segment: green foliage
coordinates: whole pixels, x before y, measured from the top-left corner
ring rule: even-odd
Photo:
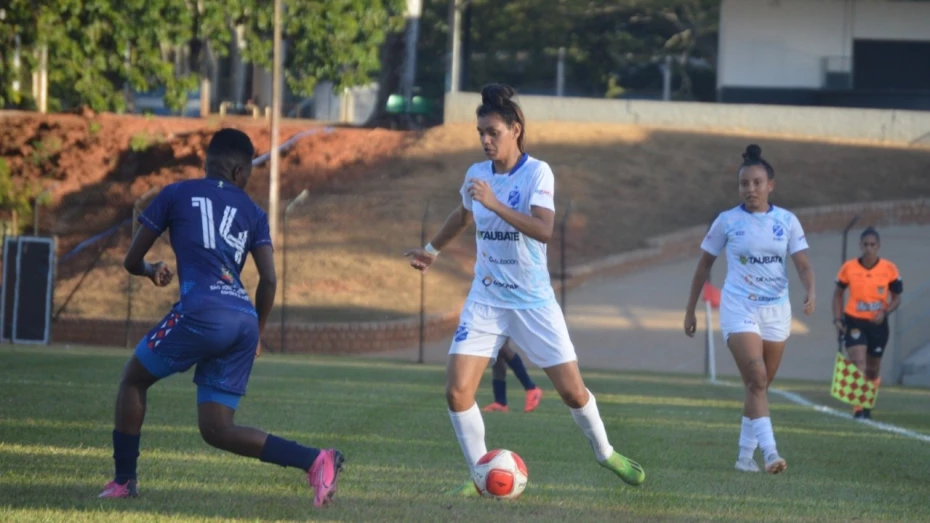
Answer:
[[[33,210],[32,203],[36,196],[42,189],[36,184],[16,183],[13,178],[8,165],[4,158],[0,158],[0,211],[7,213],[16,213],[22,230],[31,218]]]
[[[160,143],[163,143],[164,139],[162,135],[153,136],[145,132],[141,132],[130,137],[129,148],[134,152],[143,152],[149,149],[153,145]]]
[[[184,106],[187,92],[196,87],[207,47],[215,56],[227,55],[234,27],[241,24],[246,30],[245,59],[270,69],[272,64],[273,1],[259,0],[9,0],[0,24],[0,105],[27,103],[22,92],[17,97],[12,92],[12,52],[15,34],[20,34],[24,62],[19,75],[27,80],[36,66],[35,49],[48,45],[49,109],[87,104],[96,111],[125,111],[127,90],[147,91],[158,86],[166,87],[165,104],[176,111]],[[390,32],[402,29],[405,0],[328,0],[320,2],[284,0],[283,33],[288,51],[284,70],[290,90],[303,95],[310,94],[318,81],[326,78],[343,87],[367,83],[380,66],[378,48]],[[190,46],[192,74],[177,76],[172,55],[180,46]],[[22,91],[30,87],[23,82]]]
[[[332,80],[337,89],[367,83],[380,66],[379,50],[387,35],[404,27],[405,0],[328,0],[321,2],[308,2],[301,0],[283,0],[284,11],[282,33],[288,43],[284,66],[288,87],[297,94],[310,95],[319,80]],[[252,0],[254,9],[249,9],[246,57],[251,61],[271,70],[273,63],[273,15],[272,2]]]
[[[688,63],[688,58],[700,58],[715,64],[719,0],[512,0],[505,3],[492,0],[472,0],[462,14],[463,51],[465,58],[462,71],[465,90],[476,90],[488,82],[507,82],[519,87],[521,92],[551,94],[555,89],[558,48],[566,48],[566,88],[569,94],[592,96],[618,96],[617,86],[626,92],[660,90],[662,80],[657,67],[667,54],[677,57],[676,63]],[[440,97],[446,85],[446,69],[449,32],[448,0],[425,0],[418,54],[418,81],[428,96]],[[682,98],[692,96],[689,80],[691,69],[679,65],[676,71]]]

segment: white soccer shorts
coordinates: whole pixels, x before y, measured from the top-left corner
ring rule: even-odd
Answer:
[[[458,327],[454,335],[449,354],[473,355],[496,359],[499,350],[508,338],[520,347],[533,364],[543,369],[577,360],[575,350],[569,336],[567,326],[561,308],[555,302],[542,307],[530,309],[505,309],[467,301],[463,309]]]
[[[792,313],[790,302],[786,300],[782,303],[770,305],[763,305],[755,304],[748,300],[723,293],[719,310],[720,327],[725,340],[733,333],[751,332],[758,334],[764,341],[781,342],[786,341],[790,336]]]

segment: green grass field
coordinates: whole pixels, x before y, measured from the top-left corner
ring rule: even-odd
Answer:
[[[341,448],[349,458],[335,504],[325,509],[315,510],[302,473],[215,451],[202,442],[196,427],[195,390],[190,373],[169,379],[150,390],[139,465],[141,497],[130,500],[98,500],[96,495],[112,474],[111,446],[112,414],[117,381],[128,353],[121,350],[0,347],[0,521],[218,521],[223,520],[308,521],[655,521],[659,520],[776,521],[930,521],[930,445],[774,399],[773,416],[780,451],[790,465],[785,475],[746,474],[733,471],[741,405],[741,389],[708,385],[694,376],[586,372],[587,385],[595,394],[614,446],[643,464],[648,478],[641,488],[628,487],[596,464],[587,443],[541,373],[534,373],[547,392],[538,411],[485,414],[488,448],[510,448],[525,458],[531,480],[522,498],[512,502],[447,497],[442,494],[468,477],[443,401],[443,367],[397,362],[264,355],[256,364],[248,394],[240,408],[237,420],[310,445]],[[930,434],[930,391],[885,388],[881,392],[875,418]],[[822,385],[788,382],[779,385],[835,407]],[[511,376],[511,400],[521,407],[522,391]],[[488,375],[478,400],[483,405],[491,401]]]

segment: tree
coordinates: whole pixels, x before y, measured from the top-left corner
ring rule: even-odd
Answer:
[[[662,81],[658,66],[667,54],[674,54],[687,65],[682,70],[688,74],[690,58],[706,59],[712,67],[716,50],[716,25],[719,14],[719,0],[514,0],[505,3],[491,0],[470,0],[470,9],[463,23],[463,37],[465,90],[478,90],[484,83],[500,81],[511,83],[525,93],[554,93],[557,56],[559,47],[566,48],[566,91],[572,95],[603,96],[624,91],[659,91]],[[448,48],[448,0],[425,0],[418,63],[424,64],[420,76],[424,83],[424,90],[437,97],[444,91]],[[690,78],[682,74],[680,96],[691,97]]]
[[[28,75],[24,74],[30,69],[32,56],[23,42],[31,42],[35,40],[37,28],[33,22],[33,4],[24,0],[12,0],[4,7],[0,8],[0,108],[10,105],[20,106],[27,99],[24,78]],[[20,65],[18,69],[14,66],[14,55],[16,51],[16,39],[18,35],[20,42]],[[20,84],[18,92],[13,89],[13,82],[17,80]]]
[[[332,80],[337,89],[366,84],[380,67],[379,49],[389,34],[402,29],[405,0],[330,0],[315,2],[300,0],[284,0],[284,12],[282,34],[287,43],[284,67],[287,85],[293,92],[304,95],[311,95],[317,83],[322,80]],[[246,59],[271,70],[273,57],[273,42],[270,37],[273,29],[272,2],[261,0],[247,0],[244,19],[248,27]]]
[[[11,31],[19,33],[25,57],[30,57],[32,51],[44,45],[48,47],[48,69],[50,101],[52,106],[68,107],[86,103],[96,110],[124,110],[126,106],[125,88],[146,90],[155,85],[166,86],[168,104],[176,106],[183,102],[183,94],[190,83],[175,76],[173,65],[168,58],[166,46],[181,40],[184,36],[185,20],[189,15],[183,0],[126,0],[120,3],[109,0],[12,0],[6,11],[12,23],[4,24],[0,37],[7,43]],[[4,71],[10,62],[4,55]],[[35,61],[30,59],[28,64],[34,67]],[[4,73],[4,91],[7,77]]]

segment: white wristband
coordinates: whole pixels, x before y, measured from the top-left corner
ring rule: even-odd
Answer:
[[[439,255],[440,251],[434,248],[431,243],[428,243],[425,247],[424,245],[424,250],[431,255],[435,257]]]

